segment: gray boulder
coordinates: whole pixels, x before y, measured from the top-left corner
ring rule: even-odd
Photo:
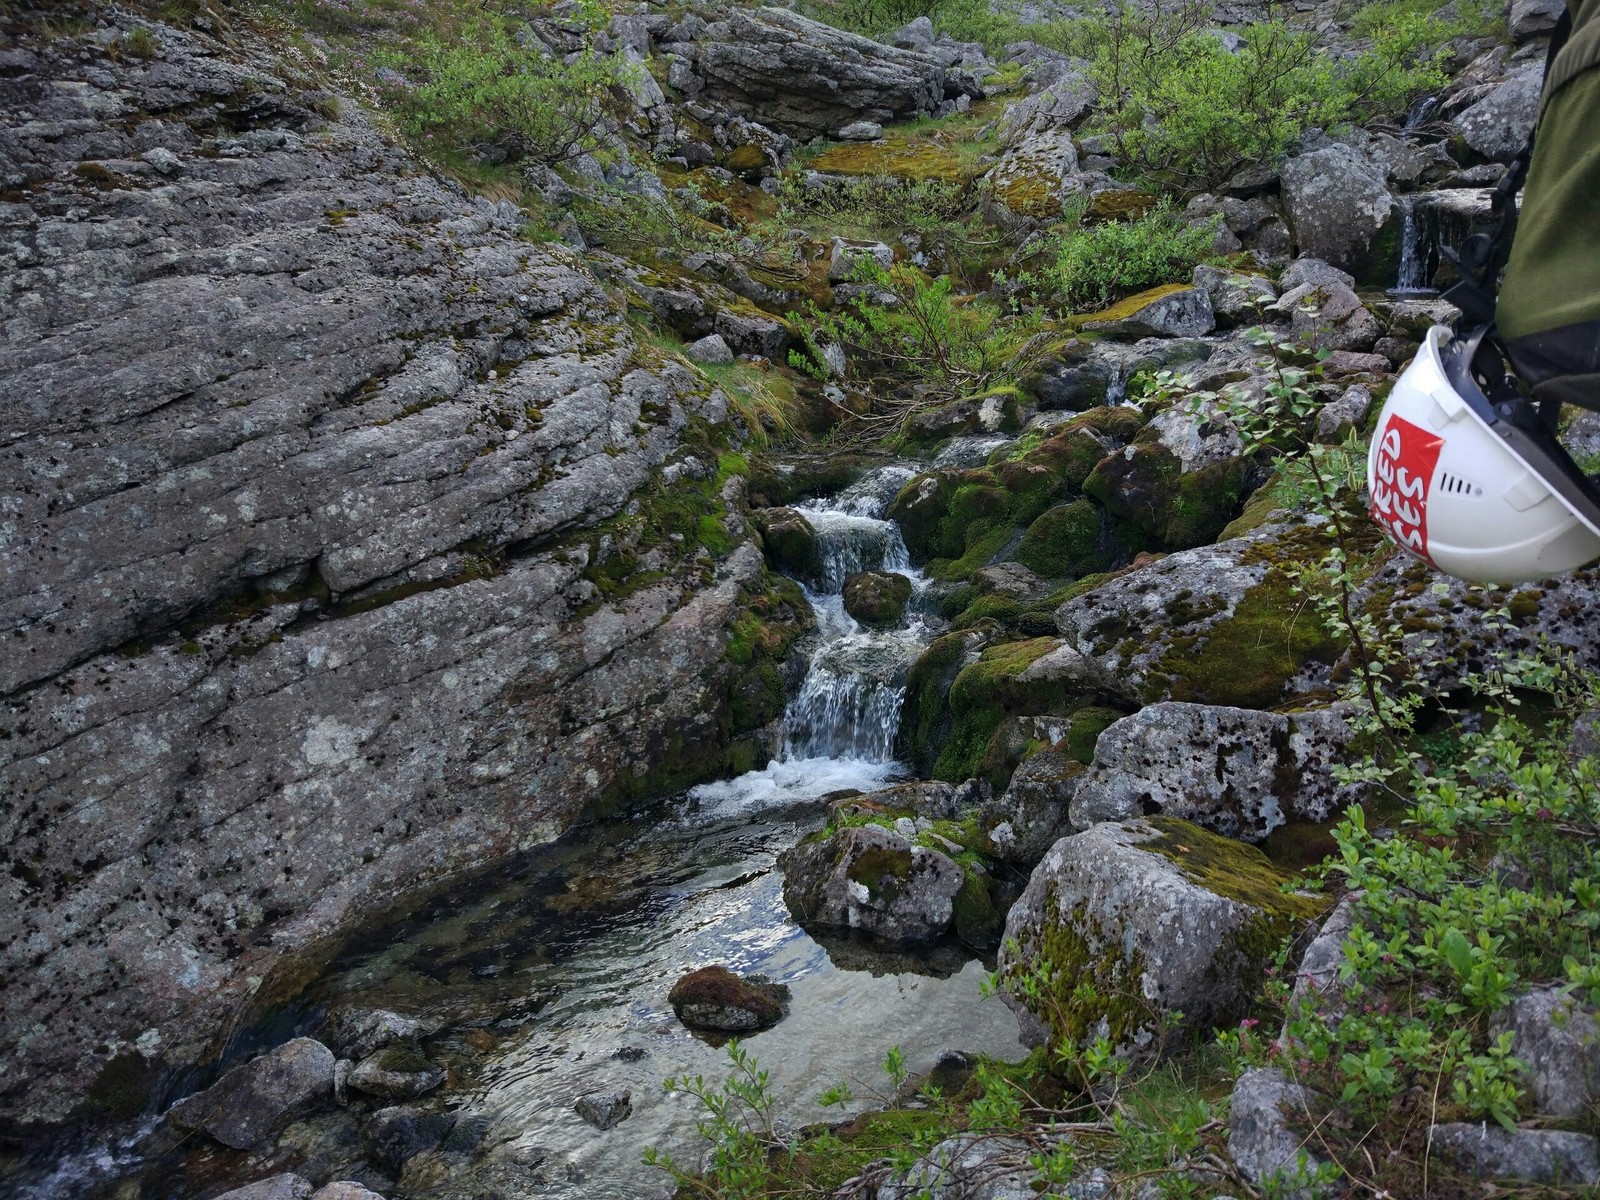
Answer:
[[[372,1096],[387,1100],[405,1100],[414,1098],[434,1089],[444,1081],[445,1072],[412,1047],[396,1044],[384,1048],[360,1061],[350,1073],[348,1086]]]
[[[611,1129],[632,1114],[631,1093],[623,1092],[596,1092],[579,1097],[574,1104],[574,1109],[583,1119],[602,1131]]]
[[[409,1016],[382,1009],[358,1007],[347,1007],[335,1011],[328,1019],[321,1032],[321,1039],[342,1057],[359,1060],[394,1042],[415,1041],[438,1032],[443,1023],[437,1018]]]
[[[1510,31],[1515,42],[1519,44],[1550,33],[1566,7],[1564,0],[1511,0],[1509,16]]]
[[[840,140],[849,141],[870,141],[880,138],[883,134],[883,126],[875,122],[865,121],[857,121],[844,126],[838,130],[836,135]]]
[[[1331,768],[1344,760],[1353,734],[1339,709],[1325,708],[1286,714],[1230,707],[1170,702],[1154,704],[1111,725],[1100,736],[1092,766],[1077,787],[1071,806],[1071,824],[1080,829],[1105,821],[1118,821],[1154,811],[1193,822],[1231,838],[1258,841],[1291,820],[1324,822],[1363,797],[1362,790],[1339,786]]]
[[[981,806],[978,819],[986,834],[989,849],[1001,861],[1032,868],[1059,838],[1075,831],[1069,819],[1069,807],[1081,784],[1087,768],[1062,750],[1046,747],[1026,757],[1014,771],[1003,795]]]
[[[1302,526],[1268,524],[1240,538],[1175,553],[1122,574],[1057,608],[1056,623],[1064,639],[1080,656],[1088,677],[1102,690],[1138,706],[1171,699],[1248,708],[1271,708],[1312,687],[1344,648],[1314,622],[1298,614],[1288,579],[1272,564],[1276,546],[1307,536]]]
[[[778,857],[784,874],[783,899],[801,927],[853,929],[896,944],[931,941],[948,930],[954,918],[954,901],[965,881],[964,870],[943,853],[913,844],[898,833],[872,825],[844,829],[825,839],[803,842]]]
[[[938,1143],[921,1156],[913,1166],[884,1180],[874,1193],[874,1200],[1034,1200],[1041,1195],[1040,1176],[1029,1160],[1042,1151],[1037,1141],[991,1134],[961,1134]],[[1112,1193],[1113,1181],[1108,1172],[1094,1167],[1047,1195],[1065,1200],[1102,1200]]]
[[[1343,1012],[1344,987],[1339,976],[1346,960],[1342,948],[1354,924],[1356,913],[1354,897],[1346,896],[1339,901],[1305,951],[1297,968],[1289,1006],[1290,1015],[1285,1021],[1285,1038],[1294,1013],[1306,1012],[1333,1024]]]
[[[843,127],[863,120],[881,124],[936,111],[944,95],[945,71],[933,58],[835,29],[783,9],[767,7],[729,12],[726,18],[709,24],[692,48],[693,70],[703,84],[699,97],[754,115],[769,127],[803,138],[830,136]]]
[[[1082,329],[1109,337],[1131,340],[1147,337],[1183,338],[1203,336],[1212,330],[1216,323],[1209,291],[1197,286],[1188,288],[1160,289],[1141,298],[1137,296],[1121,302],[1112,309],[1114,316],[1085,323]]]
[[[1280,288],[1285,293],[1308,284],[1318,286],[1336,283],[1348,288],[1354,288],[1355,278],[1347,272],[1318,258],[1307,255],[1298,258],[1282,271],[1279,282]]]
[[[1370,410],[1373,398],[1367,387],[1357,384],[1349,387],[1336,398],[1325,405],[1317,414],[1316,434],[1319,440],[1330,442],[1337,441],[1345,431],[1360,427]]]
[[[291,1173],[283,1173],[218,1195],[214,1200],[311,1200],[315,1186],[299,1175]]]
[[[722,309],[716,313],[713,324],[715,332],[734,353],[755,356],[782,363],[791,338],[788,328],[776,318],[759,312]]]
[[[1305,283],[1283,293],[1277,304],[1283,312],[1291,314],[1291,325],[1295,337],[1304,343],[1321,349],[1365,352],[1372,348],[1382,331],[1377,318],[1367,309],[1353,289],[1336,281]]]
[[[1298,251],[1328,261],[1361,277],[1381,267],[1374,253],[1381,233],[1400,212],[1379,170],[1352,148],[1338,143],[1286,160],[1280,170],[1283,201]]]
[[[1201,264],[1194,269],[1192,281],[1195,288],[1202,290],[1208,295],[1216,325],[1224,329],[1260,323],[1263,319],[1259,312],[1276,301],[1279,292],[1265,276],[1242,273]]]
[[[1280,891],[1288,877],[1258,851],[1181,821],[1161,817],[1098,826],[1057,842],[1034,871],[1028,885],[1008,916],[999,962],[1002,993],[1021,1021],[1029,1044],[1078,1045],[1102,1036],[1125,1050],[1176,1044],[1186,1030],[1207,1029],[1237,1019],[1261,982],[1262,973],[1282,937],[1304,926],[1318,909],[1317,900]]]
[[[289,1119],[332,1097],[335,1056],[324,1045],[310,1038],[298,1038],[228,1071],[216,1084],[175,1104],[166,1114],[167,1120],[178,1127],[203,1131],[225,1145],[242,1150],[255,1149]]]
[[[1490,1021],[1491,1038],[1510,1031],[1512,1038],[1512,1054],[1526,1065],[1525,1082],[1535,1113],[1564,1118],[1578,1117],[1589,1111],[1600,1097],[1600,1024],[1593,1009],[1581,1004],[1560,986],[1536,989],[1519,997]]]
[[[383,1196],[356,1182],[347,1180],[330,1182],[314,1192],[310,1200],[384,1200]]]
[[[1228,1146],[1236,1167],[1251,1183],[1287,1200],[1310,1200],[1316,1193],[1306,1186],[1323,1161],[1313,1150],[1314,1143],[1297,1129],[1309,1129],[1324,1111],[1315,1096],[1276,1068],[1251,1068],[1237,1080],[1230,1105]]]
[[[1007,106],[996,128],[1002,143],[1008,146],[1041,134],[1054,133],[1074,126],[1092,107],[1096,98],[1094,86],[1082,74],[1071,70],[1043,89]]]
[[[1527,1129],[1507,1130],[1490,1122],[1437,1124],[1428,1129],[1429,1152],[1449,1160],[1474,1177],[1573,1186],[1592,1186],[1600,1184],[1600,1145],[1593,1136],[1581,1133]]]
[[[1014,215],[1040,220],[1059,218],[1066,199],[1086,194],[1089,185],[1081,175],[1077,149],[1069,131],[1062,129],[1017,136],[985,176],[995,201]]]
[[[713,333],[685,345],[685,352],[690,359],[697,362],[716,365],[730,364],[736,360],[733,351],[719,334]]]
[[[1452,120],[1464,140],[1472,149],[1485,158],[1500,162],[1509,162],[1524,146],[1538,113],[1543,83],[1543,63],[1528,63],[1519,67],[1481,99],[1454,116]]]

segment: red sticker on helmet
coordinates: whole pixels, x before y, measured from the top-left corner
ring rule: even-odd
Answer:
[[[1392,414],[1377,435],[1374,478],[1369,481],[1370,495],[1369,509],[1375,521],[1401,546],[1433,565],[1428,546],[1427,515],[1428,492],[1444,439]]]

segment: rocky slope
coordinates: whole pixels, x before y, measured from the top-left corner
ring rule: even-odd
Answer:
[[[555,836],[589,805],[718,768],[734,734],[776,716],[772,694],[743,697],[724,655],[730,625],[768,585],[741,521],[737,478],[716,457],[732,436],[724,398],[680,364],[641,352],[617,305],[564,247],[525,241],[517,208],[472,197],[420,167],[349,100],[338,100],[248,32],[156,26],[159,54],[121,54],[132,18],[65,40],[24,34],[0,51],[0,410],[4,415],[0,550],[2,899],[0,1115],[21,1122],[61,1120],[80,1103],[127,1112],[161,1068],[195,1060],[229,1015],[292,953],[408,889]],[[663,479],[694,507],[688,517],[662,507]]]

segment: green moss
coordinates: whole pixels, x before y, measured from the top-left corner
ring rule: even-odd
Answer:
[[[1099,736],[1106,728],[1127,714],[1115,709],[1097,706],[1090,706],[1073,712],[1066,740],[1067,753],[1077,761],[1087,765],[1092,762]]]
[[[953,720],[947,701],[948,692],[966,656],[972,633],[952,633],[936,639],[913,665],[908,677],[896,747],[897,756],[910,764],[920,774],[929,774]]]
[[[1028,527],[1017,549],[1016,560],[1046,578],[1074,577],[1109,566],[1100,550],[1102,527],[1101,510],[1088,500],[1079,500],[1046,511]]]
[[[945,697],[953,720],[931,772],[937,778],[958,782],[975,775],[998,727],[1008,715],[1039,715],[1068,712],[1077,693],[1065,682],[1020,682],[1017,676],[1038,659],[1058,646],[1054,638],[1042,637],[985,649],[978,661],[958,670]]]
[[[1293,921],[1307,921],[1319,915],[1329,905],[1325,897],[1281,890],[1294,878],[1254,846],[1207,831],[1187,821],[1166,817],[1153,817],[1146,820],[1159,836],[1141,843],[1141,849],[1162,855],[1181,869],[1186,878],[1216,894],[1259,909],[1276,918]]]
[[[967,944],[981,948],[988,948],[997,944],[1005,922],[1006,912],[994,902],[987,874],[978,870],[965,869],[963,885],[953,900],[953,924],[957,937]]]
[[[849,879],[864,886],[873,897],[878,899],[893,897],[909,880],[912,873],[912,855],[910,850],[879,846],[872,846],[861,853],[850,863],[847,873]]]
[[[935,559],[928,564],[928,571],[936,579],[948,581],[966,580],[984,567],[992,564],[1014,537],[1014,529],[1007,523],[987,530],[975,530],[975,536],[961,557],[954,559]]]
[[[1068,320],[1074,326],[1084,328],[1121,321],[1130,318],[1149,305],[1166,296],[1177,292],[1190,290],[1191,285],[1187,283],[1174,283],[1160,286],[1129,296],[1108,308],[1091,313],[1073,316]]]
[[[131,1051],[117,1055],[106,1062],[85,1094],[80,1110],[82,1115],[94,1119],[120,1121],[130,1120],[144,1112],[154,1090],[163,1077],[160,1064]]]

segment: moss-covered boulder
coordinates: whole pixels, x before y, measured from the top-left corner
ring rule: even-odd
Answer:
[[[1005,643],[987,648],[975,660],[956,671],[943,700],[952,718],[931,766],[934,777],[959,781],[980,774],[989,746],[1007,717],[1067,713],[1089,702],[1092,686],[1078,656],[1057,639],[1045,637]],[[990,780],[1003,785],[1004,778]],[[1003,771],[1009,775],[1009,760]]]
[[[1100,459],[1082,486],[1085,493],[1099,500],[1113,514],[1131,523],[1166,549],[1186,549],[1212,541],[1237,514],[1248,492],[1261,482],[1265,474],[1244,456],[1240,435],[1215,406],[1195,410],[1179,404],[1151,419],[1123,452]]]
[[[1079,1046],[1104,1035],[1121,1050],[1159,1049],[1193,1033],[1237,1020],[1245,1011],[1284,937],[1308,927],[1324,905],[1320,898],[1281,891],[1289,877],[1258,851],[1179,820],[1159,817],[1098,826],[1057,842],[1042,860],[1008,918],[999,964],[1003,995],[1022,1020],[1025,1039],[1034,1044]]]
[[[869,824],[847,828],[800,843],[778,857],[784,875],[783,896],[791,914],[800,926],[855,930],[891,943],[915,943],[933,940],[949,930],[956,916],[956,900],[966,882],[966,872],[945,853],[916,844],[892,830]]]
[[[401,1101],[414,1098],[434,1089],[444,1081],[445,1072],[427,1058],[414,1043],[394,1043],[374,1053],[356,1065],[349,1075],[348,1085],[358,1091],[386,1100]]]
[[[736,1033],[765,1029],[779,1022],[789,1011],[790,990],[786,985],[773,983],[761,976],[741,976],[721,965],[712,965],[692,971],[680,978],[668,994],[668,1001],[681,1022],[690,1028],[709,1032]]]
[[[756,510],[752,514],[752,522],[761,535],[763,547],[768,563],[772,568],[801,581],[815,581],[823,575],[823,565],[816,530],[802,513],[792,507]]]
[[[1315,561],[1324,551],[1323,533],[1307,526],[1266,525],[1244,538],[1169,555],[1118,574],[1060,605],[1055,620],[1065,642],[1081,655],[1090,679],[1107,693],[1136,706],[1172,699],[1250,708],[1271,708],[1305,691],[1325,686],[1328,669],[1345,649],[1340,640],[1330,635],[1293,589],[1289,568],[1296,562]],[[1376,528],[1356,531],[1362,539],[1378,538]]]
[[[1289,714],[1223,706],[1171,702],[1152,705],[1111,725],[1100,735],[1093,765],[1072,799],[1072,819],[1077,828],[1156,812],[1193,821],[1224,836],[1259,841],[1289,821],[1326,822],[1366,795],[1366,789],[1336,782],[1332,768],[1349,757],[1354,734],[1341,707],[1323,707]]]
[[[1016,550],[1017,561],[1044,577],[1072,579],[1108,569],[1119,559],[1129,557],[1129,547],[1112,526],[1103,509],[1089,500],[1081,499],[1047,509],[1026,530]]]
[[[862,571],[850,575],[844,580],[843,601],[847,614],[862,624],[873,628],[884,629],[896,627],[903,622],[912,587],[910,578],[896,572]]]

